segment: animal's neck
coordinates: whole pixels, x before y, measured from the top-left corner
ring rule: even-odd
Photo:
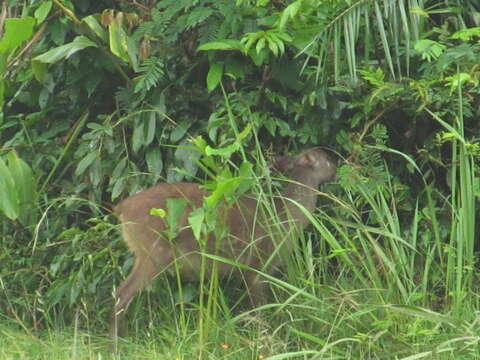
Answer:
[[[282,193],[282,203],[283,203],[282,207],[287,210],[286,215],[287,219],[293,220],[300,228],[304,228],[309,222],[304,212],[295,202],[302,206],[309,212],[313,212],[316,206],[318,182],[312,180],[310,176],[300,174],[296,174],[296,179],[290,181]],[[293,200],[293,202],[287,199]]]

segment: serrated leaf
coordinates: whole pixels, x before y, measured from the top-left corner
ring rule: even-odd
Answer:
[[[45,20],[49,13],[52,7],[52,1],[45,1],[35,10],[34,15],[37,20],[38,24],[40,24]]]
[[[207,88],[209,92],[213,91],[219,84],[221,80],[223,73],[223,64],[217,63],[213,63],[210,67],[207,77]]]
[[[86,48],[91,47],[97,47],[97,45],[85,36],[77,36],[72,42],[52,49],[43,54],[38,56],[32,60],[37,61],[44,63],[55,63],[61,60],[68,58],[75,53]]]
[[[82,175],[88,167],[92,164],[95,159],[97,155],[98,154],[94,151],[89,153],[79,162],[75,171],[75,175],[78,176]]]
[[[480,27],[475,27],[471,28],[467,28],[457,31],[453,34],[451,36],[452,39],[460,39],[464,41],[470,41],[474,36],[480,37]]]
[[[5,26],[3,38],[0,42],[0,53],[9,51],[9,50],[13,49],[21,44],[32,36],[34,28],[36,21],[33,17],[28,16],[23,18],[10,18],[5,20]]]

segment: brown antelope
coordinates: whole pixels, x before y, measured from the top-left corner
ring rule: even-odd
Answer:
[[[173,265],[185,280],[198,280],[202,258],[199,244],[188,224],[188,217],[192,210],[202,206],[203,200],[210,193],[195,183],[162,183],[127,198],[114,208],[121,222],[123,237],[135,257],[135,262],[130,274],[117,289],[114,309],[112,317],[112,335],[126,335],[125,312],[132,298],[159,274]],[[290,180],[280,195],[274,202],[279,221],[288,227],[286,231],[271,231],[267,225],[268,221],[257,198],[248,194],[239,197],[231,207],[219,206],[218,213],[227,230],[228,235],[218,241],[210,235],[202,252],[211,253],[247,266],[253,269],[272,272],[272,265],[279,262],[270,257],[278,252],[278,244],[286,244],[287,253],[291,247],[292,235],[286,236],[288,230],[300,231],[309,223],[304,210],[311,212],[315,209],[319,185],[334,179],[336,172],[336,165],[325,152],[317,147],[303,152],[296,156],[276,157],[274,167],[285,174]],[[166,209],[166,201],[170,198],[183,198],[187,201],[183,213],[177,221],[179,229],[174,239],[167,239],[164,234],[168,224],[162,217],[151,215],[151,208]],[[268,286],[258,277],[257,272],[237,269],[243,279],[253,305],[262,304]],[[226,276],[234,267],[226,262],[217,261],[218,276]],[[268,261],[268,269],[263,268]]]

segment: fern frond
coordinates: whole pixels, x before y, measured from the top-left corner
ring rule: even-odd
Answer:
[[[144,90],[147,91],[152,87],[156,85],[164,73],[163,70],[163,64],[161,60],[152,56],[151,58],[147,59],[140,65],[139,70],[140,75],[135,78],[136,86],[135,84],[134,92],[137,93]]]

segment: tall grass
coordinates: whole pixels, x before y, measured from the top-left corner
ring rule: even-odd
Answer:
[[[66,356],[73,359],[149,359],[153,358],[196,359],[471,359],[480,358],[480,300],[475,267],[475,198],[478,179],[473,146],[465,137],[462,111],[452,126],[436,114],[430,113],[446,130],[443,135],[451,149],[450,194],[440,193],[430,181],[428,172],[422,172],[412,158],[393,149],[372,147],[367,150],[376,154],[388,152],[405,165],[412,165],[420,179],[415,198],[405,199],[407,195],[386,164],[382,165],[381,180],[364,176],[357,168],[346,163],[339,170],[340,182],[319,188],[319,210],[312,214],[298,204],[313,225],[305,232],[282,238],[294,241],[296,246],[281,255],[286,261],[276,274],[256,270],[270,286],[272,292],[269,303],[256,309],[244,309],[242,302],[248,295],[241,288],[242,278],[220,279],[201,271],[199,284],[185,284],[173,267],[173,278],[162,274],[152,288],[135,299],[130,306],[130,337],[120,341],[117,353],[113,354],[108,350],[109,343],[105,338],[107,313],[111,307],[111,298],[105,296],[104,283],[97,299],[82,295],[78,303],[72,333],[55,332],[66,327],[62,319],[72,319],[72,308],[65,305],[61,296],[76,294],[79,286],[88,286],[89,271],[109,278],[109,286],[113,287],[112,273],[120,269],[125,273],[128,267],[121,264],[98,269],[100,261],[118,261],[118,254],[126,252],[105,219],[97,218],[88,232],[70,228],[54,242],[39,238],[41,251],[58,246],[67,246],[63,257],[56,257],[51,270],[57,267],[69,272],[63,283],[55,282],[50,298],[38,292],[36,301],[21,304],[13,294],[6,278],[0,277],[0,294],[5,299],[2,320],[16,318],[11,325],[0,327],[0,354],[5,358],[45,359]],[[256,149],[239,149],[240,159],[255,165],[252,172],[252,190],[261,205],[259,211],[271,218],[272,235],[276,236],[284,230],[271,200],[277,195],[274,184],[286,180],[269,172],[268,159],[256,141]],[[46,330],[30,333],[18,309],[26,309],[33,314],[40,313],[46,320]],[[240,268],[246,266],[211,254],[204,254],[206,260],[229,263]],[[61,261],[68,261],[71,252],[72,261],[83,261],[78,273]],[[3,256],[15,256],[5,243],[0,243]],[[235,163],[227,157],[223,165],[235,168]],[[230,123],[235,127],[235,120],[230,113]],[[98,255],[89,257],[87,248]],[[112,237],[116,239],[114,249],[110,245]],[[48,299],[62,303],[45,304]],[[97,275],[94,283],[102,284]],[[237,136],[243,130],[234,128]]]

